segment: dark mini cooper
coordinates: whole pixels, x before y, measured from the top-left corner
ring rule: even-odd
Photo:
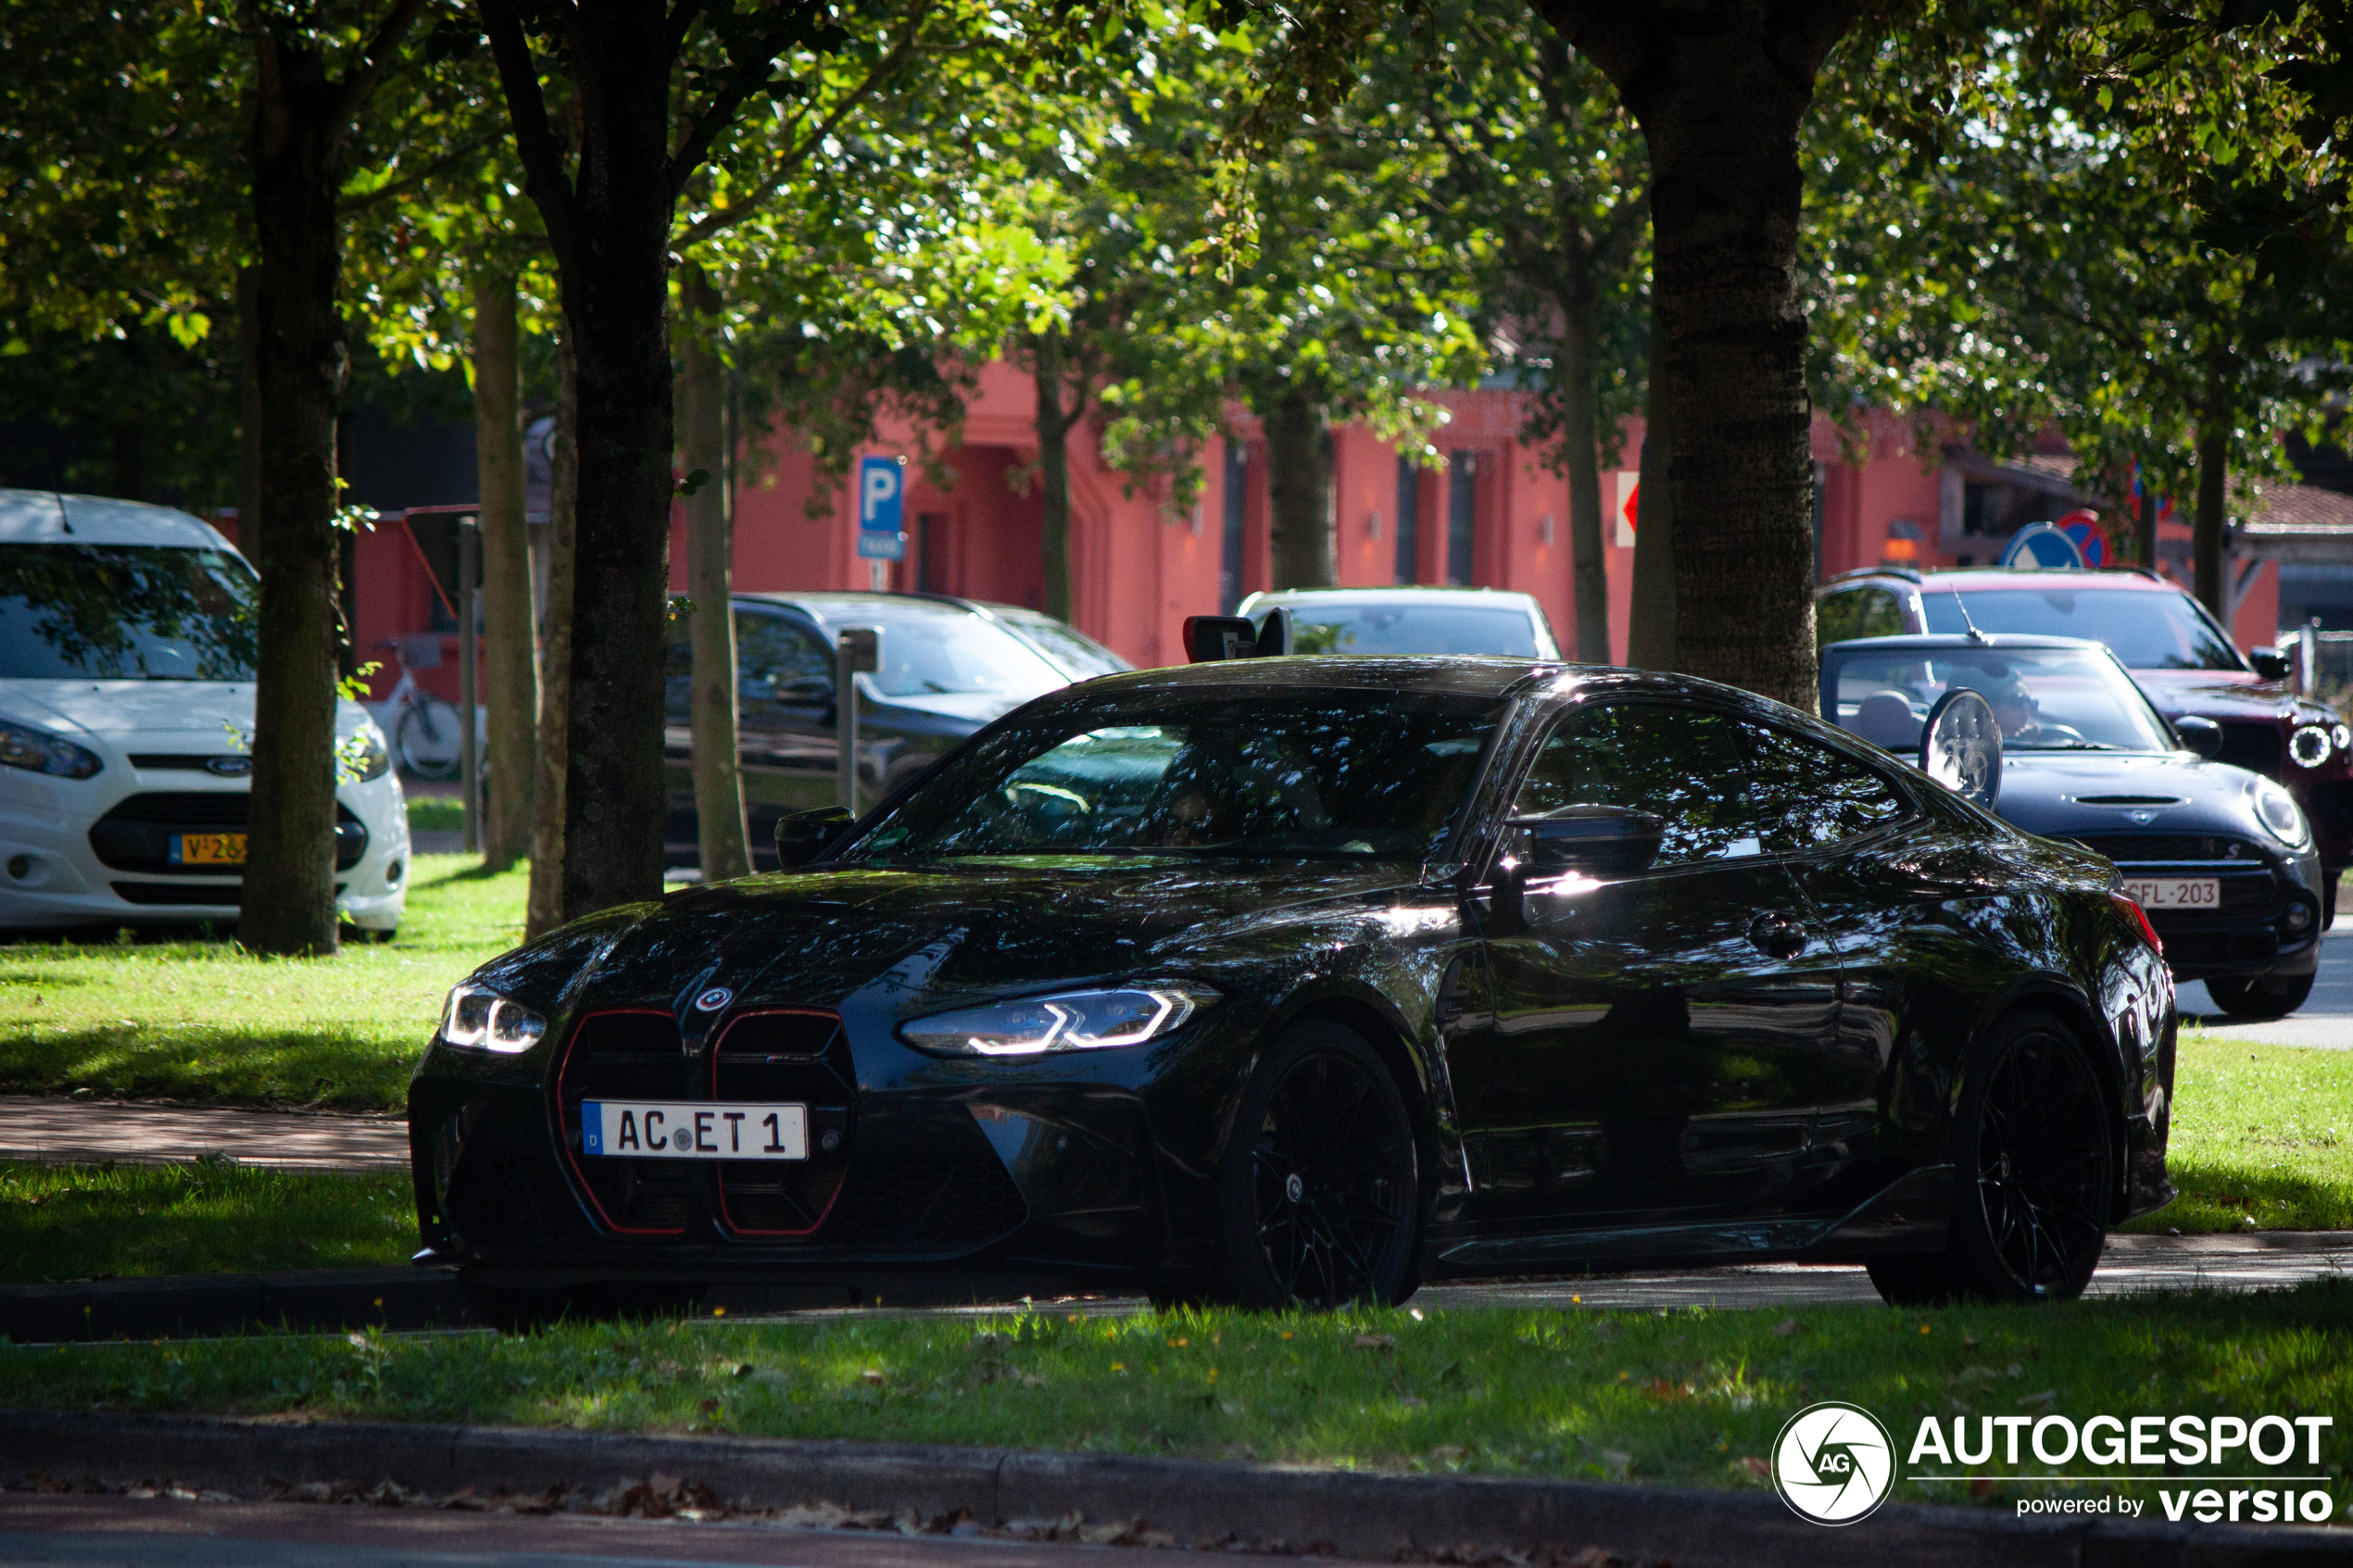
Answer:
[[[1822,709],[1843,727],[1900,755],[1917,753],[1924,718],[1948,691],[1969,688],[1986,698],[2003,733],[1998,814],[2024,830],[2091,847],[2118,865],[2123,892],[2143,907],[2160,938],[2176,981],[2203,980],[2216,1005],[2233,1017],[2276,1018],[2295,1010],[2309,997],[2320,956],[2325,884],[2310,826],[2286,788],[2261,774],[2210,759],[2223,739],[2214,722],[2187,715],[2168,723],[2106,646],[2087,640],[2043,636],[1931,635],[1869,639],[1832,645],[1822,651]]]
[[[2071,1297],[2086,1285],[2111,1223],[2160,1207],[2176,1019],[2171,983],[2145,922],[2092,854],[2025,835],[1837,728],[1746,694],[1686,678],[1491,659],[1251,659],[1107,677],[1039,698],[997,721],[861,821],[786,819],[783,871],[591,917],[485,965],[457,989],[410,1090],[409,1116],[425,1262],[456,1268],[490,1311],[531,1311],[535,1292],[828,1286],[837,1292],[1006,1277],[1269,1306],[1403,1299],[1426,1277],[1781,1259],[1863,1261],[1890,1298]]]

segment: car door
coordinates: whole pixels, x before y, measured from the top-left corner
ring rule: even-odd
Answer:
[[[786,812],[837,805],[837,744],[835,727],[834,655],[812,625],[789,612],[739,604],[736,609],[738,683],[739,747],[749,832],[755,848],[772,844],[775,819]]]
[[[1738,722],[1730,715],[1665,703],[1622,700],[1568,713],[1541,742],[1507,814],[1524,817],[1588,802],[1650,811],[1666,823],[1659,854],[1645,871],[1606,882],[1574,875],[1529,884],[1522,930],[1493,920],[1484,944],[1484,1015],[1451,1047],[1458,1104],[1471,1159],[1477,1218],[1486,1226],[1523,1232],[1616,1227],[1772,1212],[1791,1202],[1836,1016],[1837,961],[1806,914],[1788,866],[1767,847],[1776,820],[1746,790]]]
[[[1776,726],[1757,725],[1745,730],[1752,793],[1773,820],[1767,842],[1783,856],[1820,931],[1840,955],[1844,989],[1835,1037],[1826,1056],[1808,1164],[1821,1182],[1850,1175],[1863,1188],[1876,1189],[1878,1166],[1897,1152],[1889,1143],[1943,1125],[1935,1106],[1896,1103],[1892,1068],[1905,974],[1954,960],[1937,950],[1951,939],[1945,926],[1921,929],[1917,856],[1917,816],[1881,770],[1819,741]]]

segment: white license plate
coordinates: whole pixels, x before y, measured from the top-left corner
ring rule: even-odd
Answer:
[[[2146,910],[2213,910],[2221,906],[2221,881],[2210,878],[2149,878],[2124,881],[2120,891]]]
[[[584,1152],[589,1156],[704,1160],[801,1160],[808,1159],[806,1105],[693,1102],[585,1102],[582,1109]]]

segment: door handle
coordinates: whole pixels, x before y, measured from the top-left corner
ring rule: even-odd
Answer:
[[[1798,919],[1785,912],[1768,910],[1756,916],[1751,922],[1748,935],[1754,946],[1771,956],[1784,959],[1795,956],[1805,948],[1808,939],[1803,924]]]

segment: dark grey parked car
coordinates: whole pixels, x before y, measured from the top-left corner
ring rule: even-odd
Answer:
[[[842,626],[874,626],[882,629],[882,669],[859,679],[861,802],[877,802],[982,726],[1036,696],[1077,681],[1133,668],[1128,661],[1058,620],[1030,609],[939,596],[811,592],[736,595],[732,599],[736,633],[740,755],[752,852],[757,866],[773,867],[774,820],[785,812],[835,805],[837,790],[834,637]],[[692,865],[698,859],[698,830],[690,768],[689,697],[692,659],[682,623],[668,651],[665,854],[671,864]]]

